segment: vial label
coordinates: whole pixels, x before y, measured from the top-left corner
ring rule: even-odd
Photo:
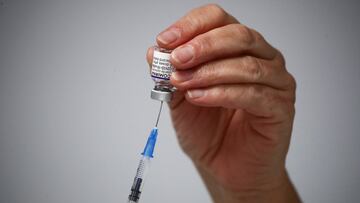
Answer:
[[[151,71],[151,75],[153,79],[158,80],[169,80],[174,68],[170,62],[170,55],[172,54],[160,52],[155,50],[153,55],[153,59]]]

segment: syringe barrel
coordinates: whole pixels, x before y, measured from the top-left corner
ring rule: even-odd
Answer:
[[[142,156],[142,157],[140,160],[137,170],[132,187],[131,188],[131,192],[128,198],[128,203],[137,203],[140,197],[144,183],[148,170],[150,166],[151,158],[148,156]]]
[[[151,132],[149,136],[140,160],[134,180],[133,184],[131,188],[131,192],[128,198],[128,203],[137,203],[139,200],[147,173],[150,166],[151,159],[153,156],[153,154],[156,142],[158,131],[157,127],[154,127]]]

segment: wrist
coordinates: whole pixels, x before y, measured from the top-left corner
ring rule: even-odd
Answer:
[[[285,171],[283,176],[279,179],[278,178],[277,183],[273,183],[274,187],[272,187],[265,189],[255,189],[252,191],[243,191],[235,192],[233,191],[234,200],[236,200],[233,202],[250,203],[254,202],[259,203],[259,202],[274,203],[297,203],[301,202],[299,197],[286,171]],[[228,195],[232,195],[230,191]]]
[[[262,187],[262,186],[240,190],[233,190],[225,187],[217,182],[215,178],[205,171],[205,170],[198,168],[198,170],[212,198],[215,203],[255,203],[263,202],[270,203],[274,202],[279,203],[297,203],[301,201],[287,174],[286,169],[280,178],[274,178],[274,181],[271,185],[273,186]]]

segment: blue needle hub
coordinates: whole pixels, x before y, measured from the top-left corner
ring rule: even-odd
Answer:
[[[157,127],[154,127],[151,132],[148,138],[146,145],[142,154],[144,156],[150,157],[153,158],[153,153],[155,146],[157,138],[158,132],[158,131]]]

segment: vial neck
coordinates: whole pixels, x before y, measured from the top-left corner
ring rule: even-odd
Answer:
[[[162,82],[157,82],[156,84],[155,82],[155,86],[154,89],[160,91],[168,92],[172,92],[172,89],[173,87],[170,83],[166,82],[168,83]]]

